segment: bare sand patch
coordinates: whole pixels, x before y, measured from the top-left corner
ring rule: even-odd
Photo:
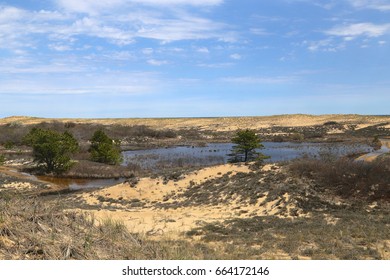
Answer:
[[[84,210],[92,213],[98,220],[107,219],[121,220],[131,232],[136,232],[151,236],[168,236],[172,238],[181,238],[183,233],[195,227],[214,222],[222,222],[229,219],[238,218],[249,218],[255,216],[278,215],[282,208],[286,208],[288,213],[292,213],[297,207],[292,199],[287,193],[280,197],[270,201],[267,200],[267,192],[253,204],[240,200],[239,196],[231,199],[229,203],[214,205],[196,205],[167,208],[156,207],[156,203],[163,202],[167,203],[180,201],[180,198],[169,198],[169,195],[181,193],[188,189],[191,185],[200,183],[229,174],[230,177],[240,172],[247,173],[251,172],[248,165],[237,165],[227,164],[207,168],[188,174],[184,178],[164,184],[162,178],[141,178],[136,187],[131,187],[128,183],[124,183],[87,193],[77,194],[75,198],[89,205],[101,207],[97,210]],[[143,202],[143,207],[129,208],[121,204],[120,200],[135,200]],[[268,172],[276,172],[274,164],[268,164],[262,168]],[[110,202],[102,202],[98,197],[111,198]],[[283,218],[293,218],[293,216],[284,214]],[[300,211],[294,211],[300,215]]]

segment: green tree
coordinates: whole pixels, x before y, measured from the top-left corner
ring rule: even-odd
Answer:
[[[246,162],[250,160],[268,158],[255,150],[258,149],[264,148],[259,137],[256,135],[255,131],[248,129],[245,130],[241,130],[237,131],[235,136],[230,140],[235,144],[232,149],[232,153],[230,156],[232,157],[231,161],[242,161]]]
[[[114,140],[109,137],[101,130],[97,130],[94,134],[90,140],[91,144],[89,151],[91,155],[91,160],[94,161],[114,165],[119,164],[122,160],[120,148],[120,143],[118,140]]]
[[[47,174],[53,172],[58,174],[68,170],[72,166],[71,155],[78,150],[78,143],[71,133],[67,132],[61,133],[51,130],[37,128],[33,128],[24,138],[24,142],[28,145],[32,147],[34,160],[36,162],[43,168]]]

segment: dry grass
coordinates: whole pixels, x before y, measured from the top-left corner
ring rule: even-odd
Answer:
[[[334,211],[331,217],[334,223],[329,222],[329,216],[324,213],[317,213],[309,218],[283,219],[274,216],[264,217],[256,217],[244,219],[235,219],[218,223],[209,224],[188,232],[188,236],[200,236],[204,242],[219,242],[223,253],[235,259],[245,258],[256,259],[272,258],[305,259],[390,259],[390,247],[385,245],[390,238],[389,229],[390,222],[388,212],[381,212],[369,213],[365,211],[354,209],[345,210]],[[278,256],[275,252],[284,252],[284,256]]]
[[[238,197],[250,203],[250,198],[256,199],[262,194],[267,196],[263,203],[276,199],[279,203],[277,215],[258,215],[205,224],[188,232],[188,236],[208,243],[219,244],[221,253],[236,259],[244,258],[257,259],[271,258],[282,259],[390,259],[390,230],[389,177],[388,161],[378,161],[369,165],[343,160],[329,162],[310,159],[301,159],[283,167],[279,173],[267,174],[259,171],[247,174],[239,174],[229,179],[190,188],[184,195],[188,197],[188,201],[206,204],[213,203],[228,203],[233,200],[226,195]],[[294,202],[296,208],[288,210],[288,204],[283,204],[283,196],[288,193],[290,203]],[[295,215],[291,213],[298,209],[303,215]],[[290,215],[286,216],[287,211]]]
[[[57,259],[61,260],[74,259],[199,259],[216,258],[212,251],[206,246],[196,243],[191,243],[180,241],[163,240],[158,242],[149,240],[142,236],[130,233],[122,223],[111,219],[97,220],[92,216],[73,211],[65,211],[59,200],[50,202],[37,199],[28,199],[24,197],[3,197],[0,192],[0,259]]]

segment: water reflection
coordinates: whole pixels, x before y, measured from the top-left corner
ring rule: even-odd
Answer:
[[[95,188],[110,186],[124,182],[125,179],[121,178],[122,179],[85,179],[63,178],[59,177],[41,176],[36,176],[39,180],[43,181],[57,185],[61,187],[68,188],[71,190],[77,190]]]
[[[203,147],[183,146],[145,150],[127,151],[123,152],[124,161],[123,166],[133,162],[145,169],[158,169],[173,166],[179,167],[184,166],[205,166],[225,163],[228,161],[233,145],[232,143],[213,143]],[[285,142],[281,143],[271,142],[263,142],[264,148],[258,151],[270,157],[266,162],[275,162],[286,161],[307,155],[310,156],[319,156],[327,154],[337,156],[341,156],[353,153],[371,152],[372,148],[368,145],[360,144],[330,143],[299,143]]]

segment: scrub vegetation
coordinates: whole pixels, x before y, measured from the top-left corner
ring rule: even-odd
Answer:
[[[13,118],[0,120],[0,259],[293,259],[390,259],[390,157],[386,150],[389,144],[390,122],[389,117],[337,116],[322,116],[311,117],[299,115],[256,118],[129,120],[46,120],[31,118]],[[152,173],[135,162],[120,166],[122,150],[188,145],[192,147],[210,142],[232,142],[237,146],[231,152],[238,162],[219,166],[194,166],[190,160],[177,158],[175,163],[159,163],[158,172]],[[358,160],[362,154],[352,154],[340,157],[324,153],[318,156],[309,156],[286,162],[264,164],[254,150],[261,147],[261,141],[306,141],[362,143],[373,146],[377,155],[366,160]],[[71,191],[52,183],[61,178],[108,179],[122,178],[115,186]],[[52,181],[45,181],[29,174],[45,173]]]

